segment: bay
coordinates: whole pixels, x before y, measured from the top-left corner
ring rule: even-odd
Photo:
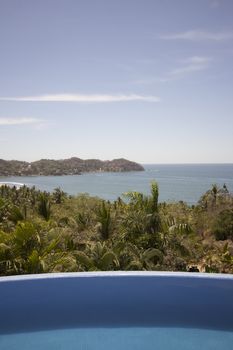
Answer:
[[[0,182],[14,182],[24,184],[28,186],[34,186],[38,189],[45,191],[52,191],[58,187],[69,194],[74,195],[82,193],[88,193],[92,196],[97,196],[109,200],[115,200],[124,193],[130,191],[138,191],[147,194],[150,192],[150,184],[153,180],[158,182],[160,195],[158,201],[184,201],[191,205],[196,203],[199,199],[201,195],[211,188],[212,184],[216,184],[220,186],[226,185],[231,192],[233,192],[233,164],[152,164],[143,165],[146,171],[142,172],[103,173],[89,173],[81,175],[55,176],[40,176],[26,177],[22,176],[6,177],[0,177]]]

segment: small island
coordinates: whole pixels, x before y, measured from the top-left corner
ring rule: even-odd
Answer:
[[[21,161],[13,160],[6,160],[0,159],[0,176],[50,176],[73,175],[81,175],[82,173],[93,172],[117,172],[140,171],[144,171],[143,166],[135,162],[130,161],[123,158],[117,159],[112,160],[102,161],[98,159],[89,159],[85,160],[75,157],[70,158],[58,160],[42,159],[38,161],[30,162]]]

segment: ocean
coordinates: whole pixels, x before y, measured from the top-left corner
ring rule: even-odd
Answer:
[[[197,203],[201,195],[211,188],[212,184],[216,184],[220,186],[226,185],[230,192],[233,192],[233,164],[174,164],[170,165],[154,164],[143,165],[146,171],[142,172],[110,173],[89,173],[81,175],[65,176],[58,176],[8,177],[0,177],[0,182],[14,182],[24,184],[28,186],[34,186],[39,189],[46,191],[53,191],[53,189],[59,187],[68,194],[75,195],[82,193],[88,193],[92,196],[97,196],[111,201],[116,199],[124,193],[130,191],[138,191],[147,194],[150,192],[150,182],[157,181],[159,188],[159,201],[184,201],[191,205]]]

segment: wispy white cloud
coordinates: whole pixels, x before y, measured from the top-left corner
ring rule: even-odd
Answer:
[[[211,57],[203,56],[192,56],[182,60],[181,62],[192,64],[200,64],[198,65],[208,64],[211,60],[212,62],[212,58]]]
[[[179,66],[168,72],[163,75],[165,76],[157,77],[149,77],[135,80],[131,82],[132,84],[139,85],[149,85],[159,83],[165,83],[176,80],[182,78],[183,78],[190,73],[199,71],[204,70],[208,68],[210,63],[213,59],[211,57],[201,56],[193,56],[180,60],[179,61]]]
[[[192,64],[194,65],[189,65],[178,68],[175,69],[170,72],[171,75],[182,75],[186,73],[188,73],[204,70],[206,67],[202,65],[198,65]]]
[[[222,41],[226,40],[233,39],[233,31],[223,32],[212,32],[197,30],[190,30],[192,31],[187,31],[178,33],[174,33],[163,35],[160,36],[160,39],[169,40],[181,40],[200,41]]]
[[[154,102],[159,102],[160,98],[156,96],[147,95],[129,94],[128,95],[122,94],[115,95],[99,94],[92,94],[88,95],[80,94],[50,94],[48,95],[29,96],[15,97],[0,97],[0,101],[5,101],[40,102],[65,102],[88,103],[99,103],[122,102],[135,101]]]
[[[171,71],[169,74],[174,76],[180,76],[185,74],[188,73],[204,70],[208,68],[209,64],[212,60],[213,59],[209,57],[197,56],[194,56],[190,57],[181,61],[181,62],[183,65]]]
[[[16,125],[33,124],[38,124],[42,121],[36,118],[26,118],[28,117],[22,118],[4,118],[0,117],[0,126]]]
[[[136,85],[150,85],[158,83],[166,82],[168,80],[165,78],[159,78],[147,77],[145,78],[137,79],[130,81],[131,84]]]

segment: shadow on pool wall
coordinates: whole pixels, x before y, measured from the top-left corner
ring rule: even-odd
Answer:
[[[228,330],[233,330],[233,275],[182,273],[131,272],[127,273],[121,272],[104,272],[99,273],[74,273],[35,275],[4,277],[0,277],[0,334],[40,330],[80,327],[115,327],[126,326],[133,327],[138,326],[142,327],[147,326],[189,327]]]

